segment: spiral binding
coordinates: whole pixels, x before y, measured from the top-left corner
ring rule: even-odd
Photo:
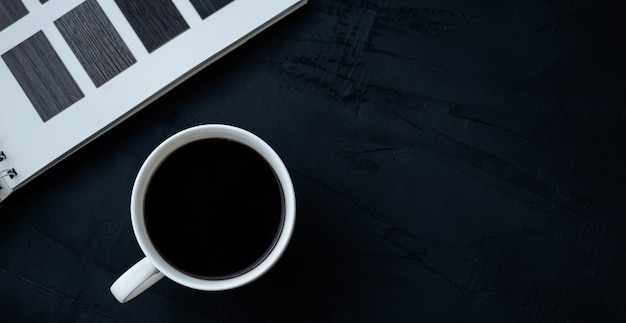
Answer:
[[[0,171],[0,178],[8,176],[10,178],[16,177],[17,173],[15,170],[16,169],[10,168],[12,169],[7,169]]]
[[[12,179],[13,177],[17,176],[17,173],[14,168],[10,168],[12,169],[8,169],[0,170],[0,178],[7,177],[7,176]],[[1,162],[7,158],[5,153],[2,151],[0,151],[0,162]]]

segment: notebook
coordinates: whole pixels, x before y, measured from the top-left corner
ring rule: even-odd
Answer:
[[[0,202],[41,173],[102,133],[139,110],[201,69],[208,65],[270,25],[305,4],[306,0],[10,0],[1,0],[0,8]]]

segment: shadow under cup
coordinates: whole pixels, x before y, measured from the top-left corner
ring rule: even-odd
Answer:
[[[272,252],[282,232],[285,220],[285,200],[282,186],[273,168],[261,154],[247,145],[231,139],[209,138],[191,141],[174,150],[155,169],[146,188],[143,204],[143,220],[149,241],[163,260],[180,272],[204,280],[225,280],[242,275],[258,266]]]

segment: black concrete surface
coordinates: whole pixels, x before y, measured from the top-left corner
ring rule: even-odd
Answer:
[[[626,63],[624,6],[618,1],[516,1],[310,0],[308,5],[250,41],[58,165],[10,197],[0,209],[0,311],[3,321],[53,321],[283,322],[626,322]],[[129,217],[129,201],[133,180],[146,155],[163,140],[182,129],[204,123],[226,123],[246,128],[269,142],[282,157],[291,172],[297,195],[297,222],[292,242],[281,260],[267,275],[247,286],[227,292],[198,292],[164,279],[128,304],[118,304],[109,291],[110,284],[142,255],[133,235]]]

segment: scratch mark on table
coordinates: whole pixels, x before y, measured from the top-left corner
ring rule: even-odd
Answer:
[[[76,299],[67,295],[62,292],[39,283],[18,274],[13,273],[1,268],[0,269],[0,273],[1,273],[43,294],[50,294],[70,302],[76,305],[81,308],[98,315],[104,317],[109,317],[108,313],[101,311],[97,309],[92,305],[83,304]]]

